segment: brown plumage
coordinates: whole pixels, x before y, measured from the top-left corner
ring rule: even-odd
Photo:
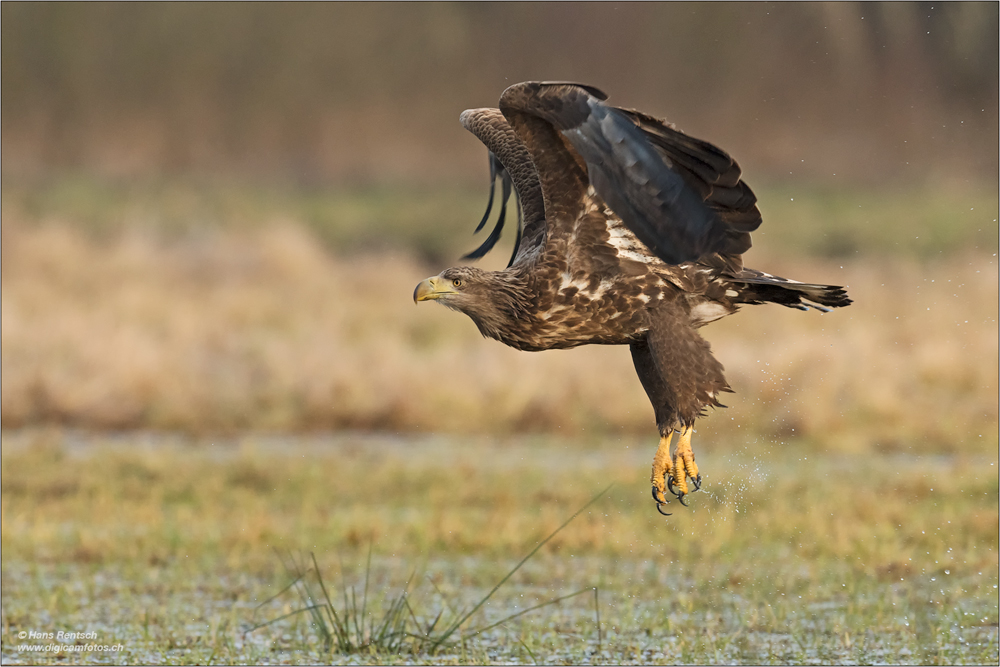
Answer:
[[[727,153],[644,113],[609,106],[602,91],[578,84],[526,82],[509,87],[500,98],[500,109],[472,109],[461,114],[462,124],[490,150],[492,185],[484,226],[492,207],[497,178],[502,182],[501,213],[496,227],[481,247],[466,257],[480,257],[492,248],[502,231],[511,186],[520,204],[516,243],[509,267],[499,273],[466,266],[451,268],[417,285],[414,300],[434,299],[469,316],[484,335],[519,349],[536,351],[590,344],[629,344],[639,378],[653,406],[662,439],[653,470],[653,493],[659,507],[666,502],[665,487],[684,498],[688,477],[700,481],[689,444],[691,427],[707,406],[720,406],[717,395],[731,390],[698,327],[737,311],[741,304],[775,303],[804,310],[845,306],[852,303],[841,287],[799,283],[742,267],[742,255],[751,245],[750,234],[762,223],[755,195],[741,179],[740,167]],[[673,431],[683,433],[675,455],[668,456]]]

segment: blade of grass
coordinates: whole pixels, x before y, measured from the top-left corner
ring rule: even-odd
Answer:
[[[361,623],[363,628],[366,618],[367,593],[369,584],[372,550],[372,539],[370,539],[366,568],[365,579],[363,591],[363,595],[361,613]],[[369,623],[370,627],[373,624]]]
[[[535,610],[548,606],[579,595],[592,589],[582,589],[582,590],[560,597],[552,599],[508,616],[501,620],[481,628],[471,631],[468,635],[473,636],[479,634]]]
[[[532,651],[528,647],[523,640],[519,636],[518,640],[521,645],[527,652],[535,665],[539,664],[537,660]]]
[[[351,630],[351,621],[352,615],[351,610],[350,599],[348,591],[353,592],[353,587],[349,588],[347,584],[344,564],[343,559],[343,555],[339,553],[342,593],[344,605],[343,610],[344,635],[348,646],[354,645],[350,642]]]
[[[269,598],[256,607],[254,610],[253,617],[259,611],[261,607],[276,599],[297,585],[302,584],[304,579],[308,574],[308,570],[303,570],[295,561],[293,555],[289,553],[288,556],[292,566],[287,563],[279,550],[275,549],[276,555],[282,563],[286,570],[296,575],[291,582],[275,595]],[[260,628],[282,619],[307,611],[311,611],[310,600],[304,599],[305,607],[299,609],[267,622],[255,625],[246,632],[252,632]]]
[[[314,552],[310,552],[314,572],[325,602],[324,607],[330,619],[330,624],[336,637],[338,647],[342,649],[350,644],[349,639],[333,603],[330,597],[316,560]]]
[[[601,626],[599,608],[598,587],[594,587],[594,601],[596,622],[598,641],[597,646],[597,650],[600,651],[602,642]]]
[[[427,580],[431,585],[439,596],[442,602],[450,613],[457,618],[459,614],[449,602],[447,598],[434,581],[429,576]],[[438,616],[439,619],[443,612],[443,611]]]
[[[350,604],[345,613],[345,615],[349,620],[353,618],[355,645],[358,646],[364,644],[362,630],[359,626],[358,612],[355,587],[351,586],[349,597]]]
[[[424,640],[429,639],[431,633],[443,615],[444,609],[440,610],[434,620],[425,626],[427,627],[421,627],[421,625],[416,617],[414,612],[408,601],[406,601],[406,607],[417,631],[422,632],[422,635],[414,635],[419,636]]]
[[[267,604],[276,599],[285,593],[301,580],[302,574],[294,579],[280,591],[255,607],[253,614],[256,615],[257,611]]]
[[[322,602],[317,602],[309,585],[308,576],[310,571],[315,572],[317,579],[321,578],[317,567],[307,569],[304,562],[296,562],[294,555],[289,554],[290,559],[301,576],[296,590],[300,598],[305,605],[304,610],[308,610],[313,620],[314,626],[323,639],[324,647],[328,650],[333,646],[335,629],[331,632],[331,627],[327,624],[326,617],[322,614],[325,608]],[[313,561],[315,567],[315,559]]]
[[[248,633],[267,626],[282,620],[310,610],[312,608],[302,608],[287,613],[276,618],[254,626],[247,631]],[[315,608],[321,608],[323,605],[314,605]]]
[[[415,575],[415,570],[406,583],[402,592],[391,603],[382,620],[377,626],[373,625],[368,645],[396,653],[402,644],[402,639],[412,634],[406,631],[406,618],[405,611],[410,607],[407,599],[409,587]]]

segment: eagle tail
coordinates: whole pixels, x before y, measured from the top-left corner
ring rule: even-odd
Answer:
[[[746,269],[734,278],[734,285],[738,294],[737,302],[751,304],[774,303],[802,310],[815,309],[826,313],[831,309],[850,305],[852,301],[848,296],[844,287],[828,285],[804,283],[752,270]]]

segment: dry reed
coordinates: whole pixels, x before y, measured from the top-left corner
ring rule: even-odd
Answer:
[[[414,306],[410,298],[415,282],[436,271],[403,254],[384,253],[345,257],[328,253],[303,226],[289,220],[238,231],[213,230],[170,239],[132,228],[102,240],[75,230],[68,220],[26,225],[9,211],[3,223],[2,302],[2,426],[54,423],[98,429],[144,428],[212,432],[251,428],[284,431],[352,428],[409,431],[490,432],[547,430],[587,437],[611,432],[654,433],[652,411],[634,374],[627,349],[594,347],[540,354],[521,353],[480,337],[469,319],[434,305]],[[759,259],[759,252],[747,264],[799,279],[849,285],[855,305],[829,314],[803,313],[774,306],[755,307],[704,329],[737,394],[701,425],[720,443],[738,432],[771,439],[805,435],[839,448],[956,448],[971,443],[997,445],[997,257],[965,254],[922,266],[901,258],[866,258],[851,261]]]

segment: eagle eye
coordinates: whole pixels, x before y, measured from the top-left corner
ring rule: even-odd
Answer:
[[[462,286],[463,282],[461,279],[456,278],[452,281],[453,285],[457,288]]]

